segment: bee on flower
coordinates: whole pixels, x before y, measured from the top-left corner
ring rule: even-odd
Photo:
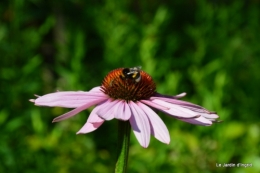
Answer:
[[[52,93],[41,96],[35,99],[30,100],[38,106],[63,107],[74,109],[54,119],[53,122],[58,122],[67,119],[92,106],[95,106],[88,118],[87,121],[77,133],[78,134],[83,134],[91,132],[97,129],[106,121],[117,119],[123,121],[129,121],[135,135],[141,146],[148,147],[151,134],[160,141],[167,144],[170,142],[170,136],[166,126],[158,115],[152,109],[156,109],[176,119],[189,123],[197,125],[209,126],[216,122],[219,117],[215,112],[212,112],[198,105],[180,100],[179,99],[187,94],[184,93],[174,96],[163,95],[156,92],[156,86],[151,76],[142,70],[141,67],[134,67],[132,68],[119,68],[109,72],[103,81],[101,86],[95,87],[89,91],[65,91]]]

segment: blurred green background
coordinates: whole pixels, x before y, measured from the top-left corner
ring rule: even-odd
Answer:
[[[111,173],[114,169],[116,156],[117,126],[116,119],[105,123],[97,130],[87,135],[75,135],[85,122],[91,110],[84,111],[75,117],[59,123],[51,123],[52,119],[68,111],[70,109],[59,108],[37,107],[28,101],[35,94],[42,95],[59,90],[88,90],[101,84],[103,78],[110,70],[120,67],[131,67],[141,65],[143,70],[152,75],[157,85],[157,91],[164,94],[173,95],[184,92],[189,94],[183,99],[198,104],[217,112],[224,122],[208,127],[195,126],[173,119],[166,115],[160,114],[170,131],[171,143],[166,145],[152,138],[148,149],[141,148],[132,132],[128,169],[128,173],[167,173],[172,172],[185,173],[189,172],[198,173],[224,172],[229,173],[260,173],[259,143],[260,139],[260,57],[260,0],[239,1],[203,0],[171,1],[145,0],[141,1],[133,0],[118,1],[110,0],[67,0],[63,1],[23,0],[2,0],[0,4],[0,138],[0,172],[47,173],[45,172],[62,173],[78,172]],[[251,168],[218,168],[215,163],[253,163]]]

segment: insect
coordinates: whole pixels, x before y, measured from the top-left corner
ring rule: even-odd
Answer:
[[[137,66],[139,67],[128,68],[124,68],[122,71],[122,76],[121,74],[122,79],[132,79],[136,82],[140,82],[141,78],[140,69],[141,71],[141,66]]]

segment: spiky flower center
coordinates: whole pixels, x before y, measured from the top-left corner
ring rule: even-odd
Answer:
[[[145,72],[135,67],[136,68],[119,68],[112,71],[108,73],[108,74],[104,79],[102,83],[102,91],[109,96],[114,99],[120,99],[128,101],[136,101],[144,99],[148,99],[150,97],[155,93],[156,87],[155,83],[153,81],[150,75],[149,75]]]

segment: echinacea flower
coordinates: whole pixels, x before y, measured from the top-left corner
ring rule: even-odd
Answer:
[[[68,91],[52,93],[29,100],[33,102],[38,106],[44,106],[74,108],[74,109],[54,119],[53,122],[58,122],[67,119],[92,106],[95,106],[84,125],[76,134],[83,134],[91,132],[98,128],[106,121],[114,119],[125,121],[129,121],[135,135],[141,146],[148,147],[151,134],[160,141],[167,144],[170,142],[170,136],[167,128],[163,122],[153,109],[159,110],[172,117],[182,121],[198,125],[208,126],[217,121],[215,120],[219,117],[216,113],[209,111],[202,107],[179,99],[187,94],[183,93],[175,96],[162,95],[156,92],[156,86],[150,75],[140,69],[140,67],[135,67],[133,68],[119,68],[112,71],[104,78],[102,85],[94,88],[87,92],[79,91]]]

